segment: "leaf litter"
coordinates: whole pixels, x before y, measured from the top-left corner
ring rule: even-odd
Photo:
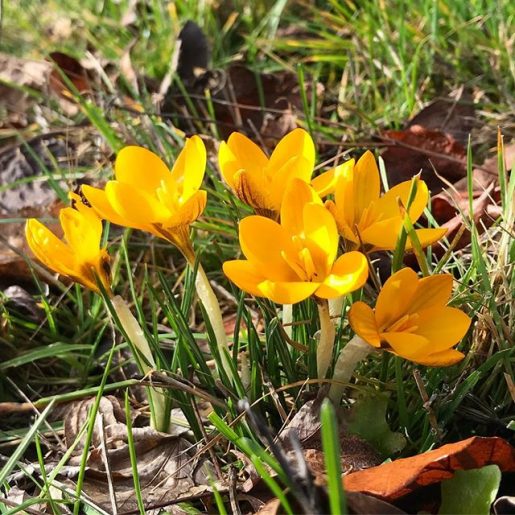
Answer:
[[[177,436],[158,432],[148,426],[132,428],[137,464],[138,474],[147,513],[159,513],[159,508],[178,504],[184,497],[192,500],[210,494],[213,483],[223,490],[223,485],[217,484],[215,472],[210,462],[196,451],[197,446],[182,436]],[[108,511],[113,508],[113,494],[117,513],[125,513],[138,509],[134,494],[134,475],[130,460],[125,413],[118,399],[112,395],[101,399],[94,426],[92,442],[87,460],[83,491],[99,507]],[[90,410],[95,399],[84,399],[67,406],[64,422],[64,433],[67,446],[75,445],[73,454],[67,464],[60,470],[58,478],[72,491],[75,487],[75,479],[79,472],[82,457],[84,436],[82,429],[88,422]],[[48,472],[52,470],[56,463],[49,459]],[[82,433],[82,438],[77,445],[77,440]]]

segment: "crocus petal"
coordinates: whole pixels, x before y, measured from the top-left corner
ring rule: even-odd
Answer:
[[[232,261],[228,261],[223,264],[223,270],[226,276],[243,291],[255,296],[264,296],[258,287],[265,279],[258,271],[254,265],[248,261],[242,260],[234,260]]]
[[[325,205],[326,209],[332,214],[337,224],[338,230],[340,234],[344,239],[349,241],[359,246],[359,240],[357,236],[354,232],[348,225],[343,215],[342,210],[338,209],[337,205],[331,200],[326,200]]]
[[[248,170],[239,170],[234,176],[234,190],[236,195],[244,202],[257,210],[266,210],[275,211],[275,207],[270,199],[271,193],[264,174],[260,171],[254,174],[249,172]]]
[[[431,354],[428,356],[417,360],[416,362],[423,365],[427,366],[431,366],[444,367],[451,366],[457,363],[462,360],[465,356],[464,354],[458,351],[453,349]]]
[[[98,255],[101,241],[102,229],[102,224],[100,219],[95,216],[91,217],[72,208],[65,208],[60,211],[59,216],[60,222],[63,229],[66,240],[76,255],[79,261],[92,262]]]
[[[296,179],[308,183],[312,172],[312,169],[308,172],[310,166],[305,158],[301,156],[295,156],[288,160],[280,169],[272,169],[270,164],[268,168],[269,177],[271,178],[270,191],[269,197],[271,206],[275,211],[279,212],[285,195],[285,186],[291,181]]]
[[[281,304],[294,304],[303,300],[304,300],[313,294],[319,286],[319,283],[309,282],[275,282],[267,279],[258,286],[262,296],[266,297],[275,302]]]
[[[153,223],[157,223],[170,217],[170,212],[152,196],[141,190],[139,190],[129,184],[116,181],[109,181],[106,185],[105,190],[107,198],[113,208],[124,220],[123,225],[137,228],[141,228]]]
[[[240,164],[232,150],[226,142],[222,141],[219,146],[218,159],[219,167],[223,178],[230,188],[234,191],[236,190],[235,175],[241,168]]]
[[[417,323],[416,334],[422,336],[431,342],[431,350],[433,353],[442,351],[447,349],[458,343],[466,333],[470,325],[471,320],[465,313],[458,309],[450,307],[433,307],[418,312],[419,316]]]
[[[354,332],[369,344],[377,348],[379,348],[381,344],[381,339],[378,330],[373,310],[366,304],[363,302],[359,301],[352,304],[348,314],[350,324]]]
[[[75,262],[74,257],[68,246],[58,238],[44,225],[35,219],[29,219],[26,224],[25,231],[27,242],[32,251],[39,261],[40,261],[52,270],[60,274],[69,275],[73,273],[75,266]]]
[[[334,193],[337,182],[338,176],[337,169],[333,168],[321,174],[316,177],[311,181],[311,185],[316,192],[321,198]]]
[[[286,135],[279,141],[272,154],[268,166],[271,170],[278,170],[288,162],[293,156],[298,156],[304,158],[299,163],[300,169],[297,176],[307,182],[310,180],[313,170],[315,161],[315,147],[312,139],[308,132],[301,128],[297,128]]]
[[[281,224],[291,235],[298,235],[302,234],[304,230],[303,221],[303,209],[305,205],[310,203],[322,205],[322,201],[311,186],[304,181],[297,178],[290,181],[286,187],[281,207]]]
[[[355,217],[355,202],[353,185],[355,161],[352,159],[336,167],[338,177],[335,189],[335,200],[336,208],[335,219],[344,221],[348,227],[352,230],[354,229],[354,225],[358,223],[360,217]]]
[[[145,148],[137,146],[127,146],[120,151],[116,159],[115,166],[115,174],[117,181],[128,184],[141,191],[152,192],[160,185],[161,181],[165,180],[170,176],[170,172],[167,166],[156,154]]]
[[[282,281],[296,280],[298,278],[282,257],[283,253],[293,254],[295,250],[292,246],[290,236],[285,229],[275,222],[265,217],[259,216],[250,216],[243,219],[239,225],[239,236],[241,248],[245,256],[256,268],[263,276],[273,280]]]
[[[335,221],[331,214],[320,204],[309,203],[304,205],[302,220],[303,220],[304,236],[313,257],[317,269],[325,275],[329,272],[329,268],[333,263],[336,258],[338,247],[339,236]]]
[[[346,253],[339,257],[335,262],[330,273],[316,292],[316,295],[321,298],[333,298],[345,295],[362,287],[366,282],[368,275],[368,264],[366,258],[362,253],[354,251]]]
[[[447,228],[429,228],[427,229],[418,229],[415,231],[420,242],[422,248],[429,246],[443,238],[447,232]],[[408,236],[406,243],[406,250],[412,250],[413,246],[411,241]]]
[[[393,187],[374,203],[372,207],[373,211],[376,216],[380,214],[385,218],[400,217],[401,213],[399,207],[398,199],[400,199],[405,208],[408,203],[409,195],[411,188],[411,181],[405,181]],[[417,180],[417,188],[415,197],[409,208],[409,212],[410,218],[413,223],[419,218],[426,207],[429,199],[429,194],[427,186],[425,182],[421,180]]]
[[[446,305],[450,298],[452,292],[453,278],[450,274],[439,274],[423,278],[418,281],[418,285],[415,297],[411,303],[409,310],[410,314],[416,312],[433,307],[442,307]]]
[[[353,174],[353,188],[354,218],[357,222],[361,218],[361,214],[370,204],[378,199],[380,194],[380,181],[379,172],[374,155],[370,151],[366,151],[359,159],[354,167]]]
[[[222,142],[219,151],[219,165],[223,176],[227,183],[234,189],[235,185],[234,176],[239,170],[245,169],[251,174],[262,174],[264,169],[268,163],[268,158],[260,148],[248,138],[242,134],[235,132],[230,135],[227,143]]]
[[[192,223],[200,217],[204,210],[207,202],[207,192],[203,190],[200,190],[196,192],[165,221],[163,223],[163,227],[166,229],[184,225],[188,225]]]
[[[395,353],[404,358],[413,361],[426,358],[431,351],[431,342],[422,336],[416,334],[401,332],[387,332],[385,333],[381,333],[381,338],[389,344]]]
[[[125,223],[124,219],[111,206],[104,190],[87,185],[83,185],[81,188],[82,193],[88,202],[101,218],[115,224],[123,226]]]
[[[410,268],[403,268],[391,276],[385,283],[378,296],[375,310],[378,327],[383,331],[400,318],[408,311],[418,286],[418,278],[416,273]]]
[[[177,158],[172,169],[168,183],[170,188],[175,186],[176,190],[180,196],[187,199],[193,195],[200,187],[204,178],[206,163],[206,151],[205,146],[201,138],[196,135],[187,139],[184,147]]]
[[[377,250],[392,250],[396,247],[397,241],[403,225],[401,218],[397,217],[384,220],[374,223],[362,231],[360,234],[361,239],[364,244],[372,245]]]

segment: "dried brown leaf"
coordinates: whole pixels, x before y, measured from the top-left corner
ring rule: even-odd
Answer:
[[[388,501],[396,500],[412,492],[418,488],[440,482],[445,479],[451,478],[456,470],[467,470],[482,467],[489,464],[497,464],[502,471],[511,472],[515,471],[515,449],[507,442],[500,438],[472,437],[462,441],[445,445],[439,448],[413,457],[400,459],[371,468],[355,472],[344,476],[344,486],[346,491],[367,493]]]
[[[145,504],[150,507],[173,502],[177,499],[186,496],[201,496],[209,492],[208,475],[215,477],[209,462],[201,457],[195,457],[195,448],[186,439],[157,432],[149,427],[135,428],[133,430],[134,445],[137,457],[138,474]],[[117,398],[109,396],[101,399],[95,426],[93,432],[92,445],[87,463],[86,475],[83,489],[101,508],[110,509],[111,499],[108,486],[110,481],[114,489],[118,511],[130,511],[137,508],[134,496],[134,479],[127,442],[127,428],[125,424],[125,414]],[[65,436],[68,446],[72,443],[89,417],[89,413],[93,398],[70,404],[65,421]],[[78,472],[82,451],[79,443],[65,471],[70,481]],[[106,459],[109,466],[106,470]]]

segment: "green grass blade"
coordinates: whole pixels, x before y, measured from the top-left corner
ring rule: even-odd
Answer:
[[[339,433],[334,408],[329,400],[326,398],[322,404],[320,413],[321,425],[321,434],[328,484],[328,492],[331,515],[345,515],[347,511],[345,495],[343,488],[341,461],[341,452],[339,438]]]

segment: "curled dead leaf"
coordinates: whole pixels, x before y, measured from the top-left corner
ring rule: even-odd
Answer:
[[[137,456],[138,475],[145,505],[150,510],[173,503],[179,498],[201,496],[210,492],[209,478],[217,477],[211,465],[203,456],[195,454],[196,446],[191,444],[187,439],[158,432],[147,426],[139,428],[133,427],[134,448]],[[83,488],[84,493],[94,499],[96,504],[103,509],[111,510],[115,502],[118,512],[138,509],[134,494],[134,475],[130,458],[124,412],[118,399],[112,395],[101,399],[93,432],[92,445],[89,454]],[[65,420],[65,438],[68,446],[73,443],[88,420],[91,406],[96,400],[86,399],[70,405]],[[83,450],[80,443],[76,448],[67,468],[64,473],[66,477],[65,483],[74,487],[73,481],[78,473]],[[218,485],[219,490],[223,490],[223,485]]]
[[[515,449],[507,442],[501,438],[473,437],[462,441],[445,445],[439,448],[413,457],[400,459],[371,468],[346,475],[343,479],[345,490],[349,492],[363,492],[388,501],[393,501],[411,493],[418,488],[430,485],[453,477],[455,470],[467,470],[481,467],[491,464],[497,464],[503,472],[515,472]]]

